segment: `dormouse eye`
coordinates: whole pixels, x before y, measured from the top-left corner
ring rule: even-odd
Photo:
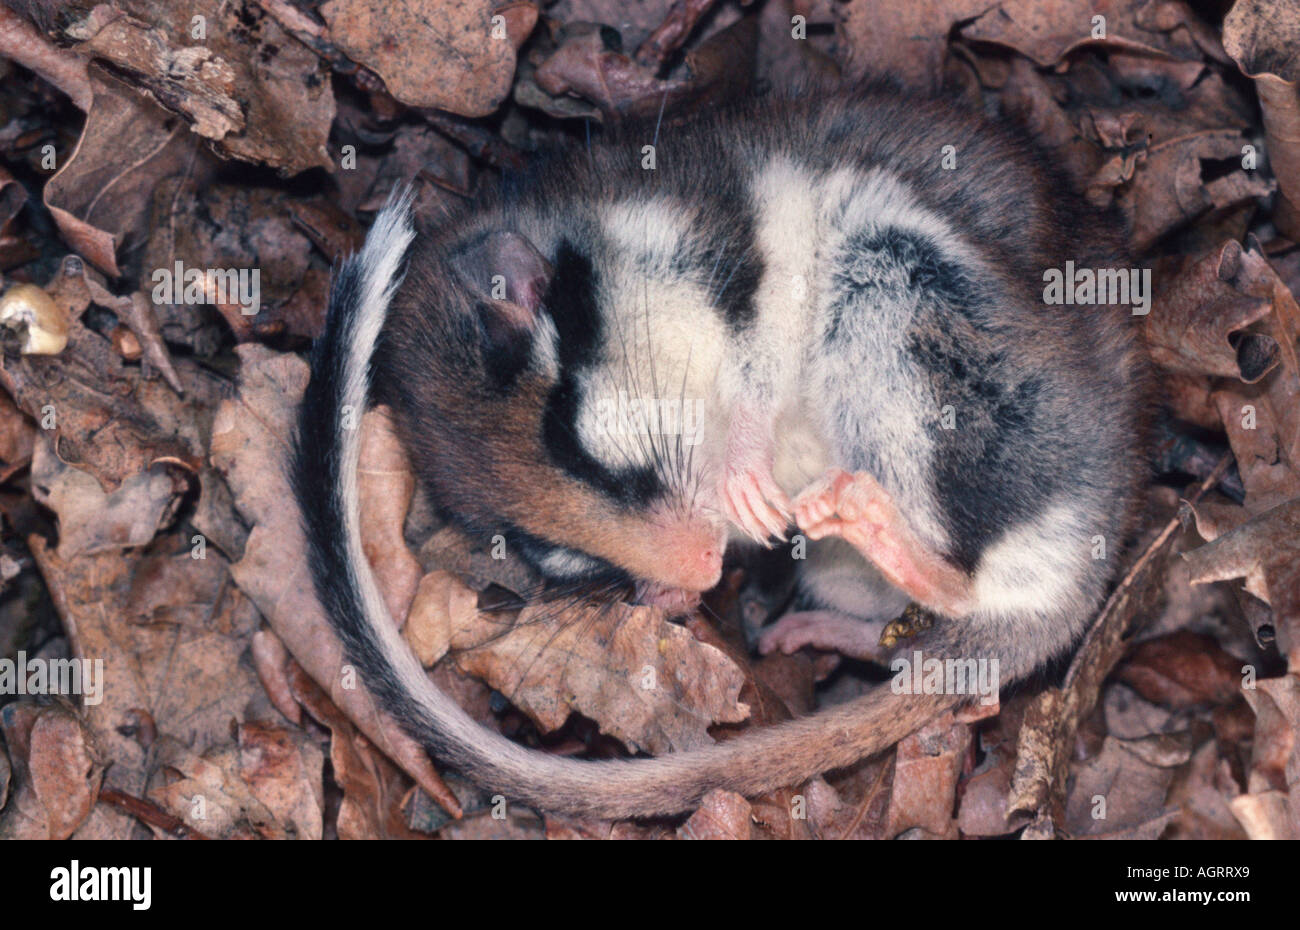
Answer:
[[[539,561],[539,567],[546,576],[558,580],[568,580],[590,576],[608,568],[606,563],[577,551],[556,546],[546,553]]]
[[[576,550],[553,544],[531,536],[519,539],[519,551],[547,581],[569,582],[613,574],[618,571],[609,563]]]

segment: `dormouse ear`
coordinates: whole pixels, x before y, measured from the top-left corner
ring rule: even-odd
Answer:
[[[453,265],[458,275],[475,293],[477,297],[500,315],[500,322],[509,327],[532,331],[552,274],[551,266],[526,237],[512,231],[500,230],[487,233],[465,245],[453,258]]]

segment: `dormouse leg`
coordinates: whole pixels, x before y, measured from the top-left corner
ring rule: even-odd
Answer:
[[[719,481],[719,495],[723,512],[729,520],[757,542],[770,547],[772,537],[785,542],[785,531],[791,520],[791,502],[773,478],[774,442],[772,418],[755,407],[742,402],[736,405],[728,430],[724,460]]]
[[[888,580],[918,603],[945,617],[959,618],[971,611],[973,598],[970,577],[925,544],[914,532],[889,495],[874,478],[865,473],[851,474],[839,469],[832,469],[801,493],[794,502],[795,518],[800,530],[812,540],[836,535],[846,540],[879,569]]]

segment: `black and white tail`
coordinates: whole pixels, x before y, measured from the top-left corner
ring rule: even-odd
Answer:
[[[409,194],[395,197],[378,216],[361,252],[343,262],[333,282],[325,330],[313,350],[311,379],[302,402],[291,469],[293,487],[307,539],[307,556],[316,594],[363,683],[401,726],[439,761],[454,766],[491,793],[549,811],[606,817],[621,817],[676,813],[693,807],[707,791],[719,787],[750,795],[800,782],[819,772],[847,765],[888,746],[958,699],[942,696],[898,697],[883,687],[858,700],[809,717],[758,730],[708,749],[647,759],[588,762],[561,758],[525,748],[483,727],[432,685],[388,612],[361,544],[357,494],[360,423],[370,392],[372,356],[414,235]]]

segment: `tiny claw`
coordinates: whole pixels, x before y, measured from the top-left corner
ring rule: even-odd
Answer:
[[[733,471],[722,484],[721,496],[728,519],[753,541],[769,549],[774,545],[773,538],[786,542],[785,531],[791,521],[788,512],[782,505],[789,505],[785,496],[768,475],[759,470]]]

